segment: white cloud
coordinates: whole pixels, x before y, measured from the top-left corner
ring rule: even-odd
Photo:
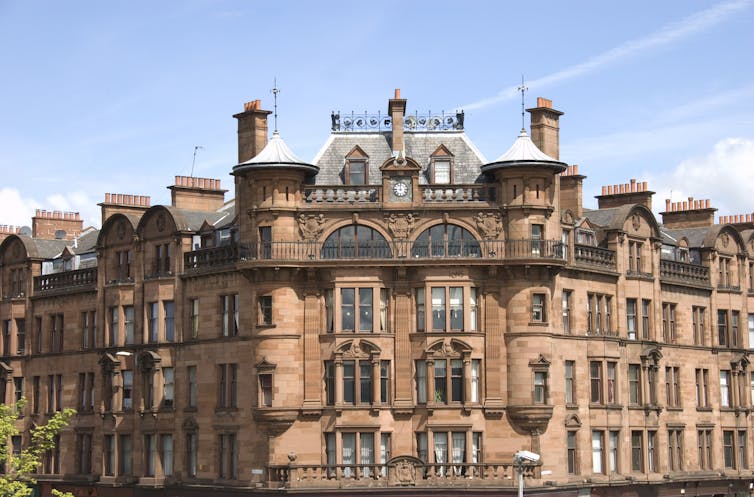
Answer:
[[[58,193],[47,197],[44,202],[40,202],[33,198],[22,196],[21,192],[15,188],[5,187],[0,190],[0,225],[21,226],[31,226],[33,216],[38,208],[50,211],[55,210],[70,212],[79,212],[84,221],[84,226],[100,226],[100,209],[96,204],[84,191],[76,191],[63,194]]]
[[[664,211],[666,197],[674,202],[685,201],[691,196],[698,200],[710,198],[712,207],[718,208],[717,215],[743,214],[754,212],[751,187],[754,182],[754,140],[733,137],[721,140],[715,144],[712,151],[705,156],[695,157],[684,160],[671,171],[650,179],[650,183],[657,193],[655,207]]]
[[[84,191],[74,191],[63,194],[59,193],[48,196],[45,205],[47,210],[56,210],[70,212],[79,212],[84,222],[84,227],[91,226],[99,226],[100,222],[101,212],[95,201]]]
[[[20,191],[13,188],[5,187],[0,190],[0,224],[4,225],[19,226],[31,226],[31,219],[38,204],[34,199],[22,197]]]
[[[539,89],[598,70],[602,67],[633,55],[683,40],[712,27],[724,21],[738,12],[751,6],[753,0],[735,0],[716,5],[710,8],[691,15],[677,22],[665,25],[657,31],[646,36],[625,42],[620,45],[579,63],[526,83],[530,89]],[[517,92],[511,88],[505,88],[495,95],[475,102],[457,107],[467,110],[484,108],[501,102],[508,101],[516,97]]]

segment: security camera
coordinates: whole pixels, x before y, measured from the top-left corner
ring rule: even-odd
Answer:
[[[531,462],[535,463],[539,461],[541,457],[539,454],[529,451],[524,450],[514,453],[514,460],[517,462]]]

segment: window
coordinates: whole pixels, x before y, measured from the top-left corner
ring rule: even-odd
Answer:
[[[94,408],[94,372],[88,373],[79,373],[79,393],[78,410],[81,412],[92,412]]]
[[[159,311],[158,302],[151,302],[147,304],[147,326],[148,338],[150,343],[157,343],[159,339],[159,328],[158,324],[159,320]]]
[[[617,403],[616,392],[616,377],[617,363],[613,362],[606,362],[607,370],[606,393],[607,393],[606,398],[608,404],[613,404]]]
[[[47,388],[47,413],[51,413],[62,410],[62,375],[48,375]],[[18,394],[18,385],[17,383],[16,388],[17,401],[19,399]]]
[[[650,323],[651,307],[651,300],[647,299],[642,299],[642,337],[643,339],[648,340],[650,337],[650,329],[651,321]]]
[[[273,385],[273,375],[269,373],[258,374],[259,382],[259,387],[260,395],[259,402],[261,407],[272,407]]]
[[[436,158],[432,160],[432,171],[433,175],[432,182],[434,184],[449,184],[452,182],[451,165],[451,161],[448,159],[440,159]]]
[[[736,468],[735,462],[734,439],[734,431],[730,430],[723,430],[723,454],[724,464],[725,468]]]
[[[642,472],[644,471],[643,450],[643,431],[635,430],[631,432],[631,471]]]
[[[727,288],[731,286],[730,270],[731,264],[731,258],[720,256],[719,259],[719,271],[718,278],[719,276],[718,285],[721,288]]]
[[[133,407],[133,370],[122,370],[121,373],[123,385],[122,392],[122,410],[125,411],[131,410]]]
[[[349,225],[341,228],[332,233],[325,241],[322,247],[321,254],[321,258],[326,259],[334,259],[373,258],[390,258],[392,253],[389,244],[383,235],[379,232],[371,227],[360,225]]]
[[[141,387],[142,391],[143,406],[145,410],[152,410],[155,406],[155,386],[154,377],[155,371],[152,365],[143,365],[142,374],[142,383]]]
[[[119,465],[119,475],[132,475],[132,440],[130,435],[121,434],[118,439]]]
[[[331,360],[326,362],[326,371],[328,371],[328,375],[335,375],[335,369],[339,368],[342,372],[342,387],[343,397],[342,402],[345,404],[371,404],[373,400],[375,381],[373,368],[371,360],[344,360],[338,364],[337,361],[333,368]],[[330,388],[334,388],[336,383],[336,377],[328,378],[327,384]],[[328,391],[327,398],[335,403],[338,402],[333,392]]]
[[[237,448],[236,433],[224,433],[219,435],[219,466],[218,477],[221,479],[237,479]]]
[[[709,390],[708,386],[709,380],[709,374],[708,369],[695,369],[696,389],[696,407],[709,407]]]
[[[161,456],[163,475],[166,476],[172,476],[173,472],[173,436],[170,434],[164,434],[160,436],[161,446]]]
[[[218,364],[218,408],[233,408],[237,407],[237,364]]]
[[[197,367],[192,365],[187,367],[187,378],[188,382],[187,395],[187,407],[191,408],[195,408],[197,405]]]
[[[628,369],[629,393],[629,404],[634,405],[639,405],[642,403],[641,374],[641,366],[638,364],[629,364]]]
[[[133,344],[135,339],[134,334],[134,306],[123,306],[124,318],[124,324],[125,340],[125,344]]]
[[[683,471],[683,429],[672,429],[668,428],[668,469],[671,471]]]
[[[186,434],[186,441],[185,445],[186,451],[186,470],[189,477],[196,477],[197,471],[197,456],[198,452],[197,441],[197,434],[194,432],[190,432]]]
[[[593,473],[605,473],[604,444],[604,433],[595,429],[592,433],[592,469]]]
[[[629,265],[628,270],[629,274],[632,273],[641,273],[643,269],[642,258],[642,243],[637,241],[629,241]]]
[[[346,169],[345,176],[347,185],[364,185],[368,184],[368,174],[367,159],[357,159],[349,158],[346,162]]]
[[[171,367],[162,367],[163,387],[163,393],[162,406],[165,408],[172,408],[174,404],[174,369]]]
[[[35,325],[36,335],[35,339],[36,343],[35,349],[36,353],[42,353],[43,347],[43,322],[42,317],[37,316],[35,319],[36,327]]]
[[[617,473],[618,469],[619,445],[619,431],[609,431],[609,450],[608,465],[608,469],[610,473]]]
[[[78,474],[89,474],[92,470],[92,433],[88,432],[83,433],[79,432],[76,436],[77,470]]]
[[[425,332],[425,288],[418,288],[415,292],[416,310],[417,322],[416,324],[417,328],[417,332]]]
[[[423,257],[481,257],[481,252],[479,243],[469,231],[462,227],[450,224],[439,224],[431,227],[420,234],[415,241],[412,247],[411,255],[416,258]]]
[[[728,311],[724,310],[718,310],[717,314],[718,340],[718,345],[725,347],[729,345],[728,336]]]
[[[547,371],[534,371],[534,379],[533,400],[535,404],[547,404]]]
[[[145,467],[145,475],[151,477],[155,476],[155,465],[157,446],[157,437],[153,434],[144,434],[144,445]]]
[[[190,337],[193,339],[197,339],[199,335],[199,298],[193,298],[189,300],[189,315]]]
[[[572,290],[564,290],[562,293],[562,318],[563,334],[571,334],[571,310]]]
[[[577,431],[567,431],[567,471],[569,475],[578,474],[577,444]]]
[[[52,314],[50,320],[51,324],[50,341],[50,352],[62,352],[64,345],[64,319],[63,314]]]
[[[679,367],[665,367],[666,406],[671,407],[681,407],[679,378]]]
[[[458,402],[477,402],[479,398],[479,392],[481,364],[480,359],[471,359],[469,371],[465,371],[463,359],[435,359],[434,361],[428,360],[422,360],[416,361],[417,402],[421,404],[429,402],[441,403]],[[466,387],[467,377],[471,388]],[[474,391],[466,391],[474,388],[478,389]],[[432,393],[428,399],[428,392]],[[546,388],[546,379],[543,387]]]
[[[657,451],[658,450],[657,443],[657,432],[653,430],[647,430],[647,454],[648,472],[656,472],[658,468]]]
[[[428,290],[431,297],[431,331],[435,332],[456,331],[475,331],[477,327],[478,312],[477,305],[477,289],[465,287],[432,287]],[[425,331],[426,321],[425,311],[426,307],[425,302],[426,289],[420,287],[416,292],[417,331]]]
[[[171,274],[171,257],[172,249],[170,243],[163,244],[159,244],[155,246],[155,254],[153,275],[157,276],[160,275],[167,275]]]
[[[565,363],[565,400],[566,404],[575,404],[575,361],[567,360]]]
[[[238,334],[239,326],[239,294],[221,295],[222,319],[222,337],[235,336]]]
[[[382,360],[380,363],[380,401],[383,405],[389,403],[390,395],[390,374],[391,370],[390,365],[390,361]],[[472,376],[472,391],[474,391],[474,381],[476,380],[478,389],[478,370],[476,377]]]
[[[375,467],[370,465],[385,465],[390,458],[391,450],[391,438],[389,433],[363,432],[325,432],[324,437],[325,454],[328,466],[328,474],[335,476],[335,466],[339,464],[346,465],[363,465],[360,477],[377,479],[380,475],[386,476],[386,466]],[[342,474],[347,477],[355,477],[353,468],[345,467]],[[375,443],[379,443],[379,462],[375,457]],[[340,438],[340,453],[338,450],[337,438]]]
[[[164,324],[165,340],[168,342],[173,342],[175,338],[175,328],[174,324],[175,314],[174,316],[175,309],[173,301],[163,301],[164,320]]]
[[[692,306],[692,321],[693,343],[696,345],[705,345],[705,307]],[[754,320],[750,317],[749,321],[750,325],[750,330],[752,325],[754,325]]]
[[[61,460],[60,453],[60,434],[53,436],[53,448],[45,452],[44,457],[44,474],[60,474],[60,464]]]
[[[5,320],[3,323],[3,355],[7,356],[11,355],[11,344],[12,324],[12,320]]]
[[[24,355],[26,350],[25,345],[25,319],[16,319],[16,334],[17,338],[16,353],[18,355]]]
[[[109,317],[108,342],[108,346],[113,347],[118,345],[119,325],[119,306],[110,306],[108,315]]]
[[[628,339],[633,340],[637,340],[637,303],[636,299],[627,299],[626,304],[627,326],[627,335]]]
[[[82,335],[82,347],[84,350],[92,348],[96,346],[96,311],[86,311],[81,313]]]
[[[532,301],[531,322],[542,323],[546,322],[545,311],[545,294],[541,293],[533,293],[532,296]]]
[[[272,235],[270,226],[260,226],[258,230],[259,234],[260,254],[259,254],[261,259],[272,259]]]
[[[130,280],[131,276],[131,272],[132,254],[130,250],[126,250],[122,251],[116,251],[115,255],[116,261],[116,275],[117,281],[126,281]]]
[[[258,303],[259,325],[273,325],[272,304],[272,296],[270,295],[259,296]]]
[[[340,294],[341,302],[341,331],[373,332],[373,288],[341,288]]]
[[[380,291],[380,301],[379,303],[380,307],[379,328],[380,332],[388,332],[388,307],[389,303],[388,298],[388,293],[387,289],[383,288]],[[475,323],[476,315],[476,295],[474,292],[473,296],[472,309],[472,313],[473,319],[472,324]]]
[[[590,402],[593,403],[601,404],[603,399],[602,392],[602,363],[599,361],[590,361]]]
[[[675,321],[675,315],[676,305],[669,303],[662,303],[662,317],[663,321],[662,325],[663,335],[663,341],[667,343],[674,343],[676,338]]]
[[[754,348],[754,314],[748,314],[748,328],[749,348]]]
[[[732,400],[731,377],[731,372],[728,370],[720,370],[720,387],[721,407],[732,407]]]
[[[439,476],[445,476],[452,472],[452,474],[458,476],[466,474],[467,469],[463,464],[469,462],[477,463],[481,462],[482,446],[482,432],[452,431],[432,431],[431,433],[425,432],[416,432],[417,457],[423,461],[433,466],[435,474]],[[467,443],[470,434],[471,443],[470,452]]]
[[[739,327],[740,315],[739,311],[731,311],[731,334],[730,339],[731,347],[738,347],[741,341],[739,335]]]
[[[748,469],[747,432],[744,430],[739,430],[737,433],[736,450],[737,448],[737,463],[739,469]]]
[[[543,240],[544,230],[544,225],[540,224],[531,224],[531,255],[537,257],[544,254]]]
[[[40,414],[41,394],[41,380],[40,376],[33,376],[33,386],[32,409],[32,414]],[[5,399],[4,394],[0,399],[1,403],[5,403]]]
[[[712,469],[713,465],[712,458],[712,429],[702,429],[698,431],[698,455],[699,469]]]
[[[105,476],[115,476],[115,444],[114,435],[110,434],[106,434],[104,437],[103,450],[104,468],[103,468]]]

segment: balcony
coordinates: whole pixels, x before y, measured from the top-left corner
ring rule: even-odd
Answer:
[[[267,483],[269,488],[311,489],[316,488],[356,488],[425,487],[436,488],[461,487],[466,488],[501,487],[514,488],[517,484],[517,467],[512,463],[424,463],[417,458],[409,456],[399,456],[384,464],[303,465],[293,463],[289,465],[267,466]],[[535,478],[538,466],[526,465],[524,469],[524,478]]]
[[[660,260],[660,271],[661,279],[666,280],[683,283],[688,283],[698,285],[709,286],[709,268],[701,265],[665,260]]]
[[[527,239],[504,241],[463,241],[428,244],[402,240],[389,242],[383,241],[375,241],[367,244],[351,245],[322,244],[318,242],[293,241],[289,242],[266,242],[259,244],[238,244],[226,247],[203,249],[186,253],[184,257],[184,267],[187,272],[230,265],[240,261],[255,261],[259,263],[326,263],[330,261],[373,261],[383,263],[387,262],[424,261],[435,263],[439,261],[448,262],[474,262],[487,263],[491,261],[508,262],[526,261],[528,263],[547,262],[564,263],[567,250],[560,240],[549,240]]]
[[[576,244],[574,247],[574,257],[577,264],[615,271],[617,269],[616,262],[616,256],[615,251],[607,249],[592,246]]]
[[[496,189],[495,185],[475,184],[470,185],[442,185],[420,186],[420,193],[421,197],[425,203],[461,203],[465,202],[480,203],[491,203],[496,201]]]
[[[382,204],[382,187],[374,185],[337,185],[333,186],[312,186],[304,188],[304,198],[306,204],[320,207],[324,205],[346,205],[350,206],[359,205],[374,207]],[[485,184],[458,184],[456,185],[420,185],[419,190],[419,197],[424,204],[487,205],[495,202],[497,198],[497,186]]]
[[[73,291],[83,291],[96,289],[97,281],[97,268],[95,267],[38,276],[34,277],[33,286],[35,295],[43,294],[62,293]]]

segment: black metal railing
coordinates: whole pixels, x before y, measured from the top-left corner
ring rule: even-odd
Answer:
[[[331,112],[331,130],[337,132],[361,132],[388,131],[392,130],[392,116],[379,112],[375,113],[355,113],[345,114]],[[414,113],[405,115],[403,122],[403,129],[411,131],[459,131],[464,129],[464,111],[459,112],[432,114],[431,111],[425,114]]]
[[[65,290],[84,287],[95,287],[97,283],[97,267],[89,268],[62,272],[45,275],[35,276],[33,282],[34,292],[38,293],[56,290]]]

